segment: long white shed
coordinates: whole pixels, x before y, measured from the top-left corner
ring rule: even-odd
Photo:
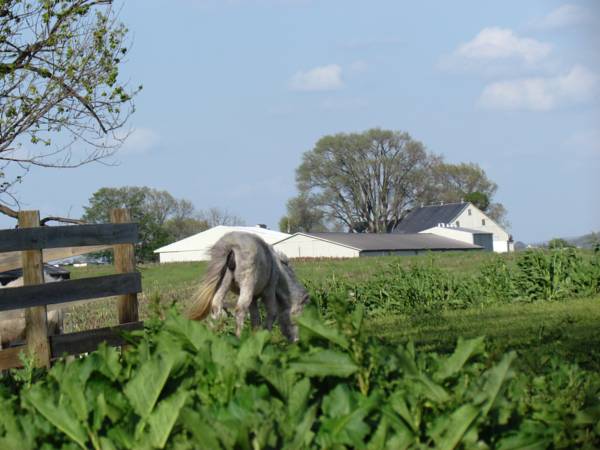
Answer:
[[[380,234],[358,233],[338,233],[334,232],[320,233],[304,233],[300,232],[278,242],[273,245],[275,249],[283,253],[290,258],[351,258],[369,256],[400,255],[414,255],[431,251],[481,251],[483,246],[429,233],[422,233],[402,234],[396,233]]]
[[[210,259],[210,248],[224,235],[233,231],[239,231],[251,233],[261,237],[266,243],[271,244],[280,241],[290,236],[289,234],[283,233],[258,226],[226,226],[220,225],[155,250],[154,252],[159,254],[160,263],[176,262],[203,261]]]

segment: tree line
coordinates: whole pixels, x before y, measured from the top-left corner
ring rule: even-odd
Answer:
[[[244,220],[224,209],[214,207],[203,210],[197,210],[191,201],[184,199],[178,199],[165,190],[159,190],[148,187],[133,187],[105,188],[98,189],[91,197],[87,206],[85,206],[82,221],[89,223],[106,223],[110,221],[110,211],[115,208],[128,208],[133,221],[138,223],[140,241],[136,248],[136,257],[142,261],[151,261],[157,259],[153,251],[160,247],[201,232],[218,225],[244,225]]]

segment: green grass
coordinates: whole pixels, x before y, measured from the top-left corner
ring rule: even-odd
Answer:
[[[525,359],[540,353],[548,354],[555,353],[567,360],[600,370],[600,297],[581,299],[569,299],[558,302],[513,303],[427,313],[412,316],[394,315],[369,319],[367,326],[369,333],[392,343],[404,343],[413,338],[419,348],[444,352],[453,349],[458,336],[469,337],[485,335],[495,351],[502,352],[509,349],[518,349]],[[294,265],[300,279],[318,285],[335,278],[359,281],[373,276],[391,263],[407,266],[416,262],[424,262],[434,258],[436,265],[446,271],[468,275],[475,274],[484,262],[498,256],[488,253],[446,253],[406,257],[381,257],[339,260],[294,261]],[[144,291],[140,298],[140,317],[145,320],[153,310],[162,310],[174,304],[183,309],[192,296],[206,267],[206,263],[174,263],[170,264],[149,264],[140,266]],[[115,299],[105,299],[68,308],[65,325],[67,332],[117,324]],[[72,268],[72,279],[114,273],[113,266],[91,266],[83,268]],[[514,264],[514,255],[504,255],[510,265]]]
[[[367,324],[368,333],[381,337],[386,342],[400,344],[412,339],[419,348],[441,352],[452,351],[458,337],[468,337],[485,336],[493,351],[500,353],[513,349],[518,351],[525,358],[532,361],[537,360],[537,356],[555,354],[565,360],[578,363],[587,368],[600,371],[600,297],[575,299],[558,302],[540,302],[524,304],[517,303],[449,311],[411,316],[394,316],[371,319]]]

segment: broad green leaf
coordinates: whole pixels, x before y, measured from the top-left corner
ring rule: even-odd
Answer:
[[[397,446],[391,448],[404,449],[408,448],[415,440],[415,435],[406,424],[406,423],[397,416],[388,406],[384,406],[381,410],[383,415],[394,430],[396,432],[393,439]],[[389,443],[388,444],[387,448],[390,448]]]
[[[436,448],[442,450],[451,450],[457,448],[466,433],[479,414],[479,409],[472,405],[468,404],[462,406],[452,413],[450,417],[446,421],[445,425],[441,431],[440,435],[434,437],[436,444]]]
[[[296,378],[296,373],[289,369],[283,370],[276,367],[263,364],[259,369],[261,376],[275,388],[284,399],[289,399],[293,391],[294,385]]]
[[[349,347],[346,337],[339,331],[337,327],[327,326],[319,317],[316,308],[312,307],[308,307],[304,311],[296,320],[299,326],[305,329],[311,333],[325,339],[338,345],[345,349]]]
[[[357,304],[353,312],[352,313],[351,319],[352,325],[357,332],[361,330],[363,322],[365,312],[365,308],[363,304],[359,303],[360,304]]]
[[[0,448],[5,449],[10,449],[29,450],[34,448],[33,443],[28,440],[24,431],[19,424],[14,412],[12,402],[0,398],[0,432],[4,432],[4,436],[0,437]]]
[[[252,335],[242,343],[236,358],[237,365],[240,369],[245,370],[250,369],[253,364],[259,357],[266,343],[270,337],[270,333],[265,330],[261,330]]]
[[[500,393],[502,386],[510,378],[510,367],[512,362],[516,357],[515,352],[509,352],[503,356],[502,360],[495,366],[490,369],[485,373],[486,381],[482,389],[482,393],[476,400],[486,399],[482,409],[482,415],[486,416],[490,410]]]
[[[291,417],[297,417],[305,413],[306,408],[311,390],[311,386],[309,378],[304,378],[296,383],[293,388],[289,396],[288,405],[288,412]]]
[[[212,342],[215,338],[214,333],[207,329],[206,325],[197,321],[189,320],[182,316],[178,315],[170,315],[166,321],[165,326],[165,330],[168,330],[175,334],[184,337],[197,351],[208,342]]]
[[[144,362],[138,371],[126,385],[124,389],[124,393],[131,403],[136,413],[142,417],[147,417],[151,412],[168,378],[170,372],[176,360],[175,355],[171,354],[163,355],[154,355],[153,359],[148,360]]]
[[[322,350],[317,352],[300,357],[296,362],[290,363],[290,368],[295,371],[306,374],[308,376],[318,376],[322,377],[327,376],[348,377],[357,371],[358,367],[350,358],[347,354],[332,350]]]
[[[414,432],[418,433],[419,424],[417,420],[412,416],[402,393],[396,392],[390,397],[389,403],[393,409],[411,428]]]
[[[52,400],[49,394],[43,391],[42,387],[38,385],[33,387],[25,394],[26,398],[35,408],[39,413],[57,428],[84,449],[87,448],[88,437],[84,428],[75,416],[69,414],[68,410],[57,405]]]
[[[321,417],[322,424],[318,435],[318,441],[322,447],[331,447],[335,444],[343,444],[350,445],[354,448],[365,448],[364,440],[370,431],[370,427],[364,420],[371,410],[379,400],[378,396],[367,398],[361,396],[357,396],[358,402],[352,400],[352,394],[345,385],[339,384],[328,396],[323,399],[323,411],[329,417]]]
[[[443,387],[430,380],[425,374],[421,374],[413,379],[419,382],[422,388],[422,393],[429,399],[435,402],[443,403],[449,400],[450,396]]]
[[[480,337],[472,339],[465,340],[459,336],[456,348],[453,354],[448,358],[444,362],[435,374],[434,379],[441,381],[457,373],[461,370],[468,359],[474,355],[482,352],[484,348],[484,337]]]
[[[314,434],[311,430],[316,417],[317,405],[314,405],[306,410],[302,410],[303,419],[296,427],[294,434],[294,439],[290,442],[285,444],[283,448],[285,450],[299,450],[312,447],[310,446],[314,438]]]
[[[367,450],[384,450],[387,439],[388,433],[388,424],[387,420],[384,415],[380,420],[376,430],[369,442],[367,446]]]
[[[76,365],[71,365],[69,370],[65,371],[63,380],[61,380],[60,387],[61,391],[69,400],[79,420],[83,422],[87,422],[88,410],[88,403],[86,399],[84,390],[85,386],[80,380],[78,373],[73,370]]]
[[[414,347],[411,353],[410,349],[404,350],[400,350],[397,355],[399,365],[408,375],[415,376],[419,376],[420,372],[415,362],[414,357]],[[408,344],[411,345],[411,343]]]
[[[328,395],[323,398],[322,402],[322,406],[323,413],[330,417],[339,417],[350,413],[352,406],[351,392],[349,390],[344,384],[338,384]]]
[[[153,446],[163,449],[174,425],[187,398],[188,393],[184,391],[180,391],[159,403],[147,420],[148,424],[148,433],[150,442]]]
[[[203,417],[201,413],[188,407],[184,407],[180,414],[180,419],[183,425],[192,435],[192,439],[197,442],[202,444],[206,449],[219,449],[221,447],[217,438],[218,434],[218,430],[212,426],[211,422],[204,417]]]

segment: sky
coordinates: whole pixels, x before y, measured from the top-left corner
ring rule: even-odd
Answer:
[[[129,122],[131,135],[110,166],[95,164],[71,170],[33,169],[16,191],[23,209],[41,209],[41,214],[79,217],[92,194],[101,187],[149,186],[192,201],[198,210],[217,206],[243,218],[248,225],[263,223],[276,230],[287,200],[296,194],[295,171],[304,152],[309,151],[322,136],[343,132],[360,132],[375,127],[404,131],[450,162],[477,162],[499,186],[495,199],[505,205],[515,241],[538,242],[559,236],[568,237],[600,230],[600,4],[593,0],[566,2],[547,0],[489,2],[456,0],[451,2],[380,0],[133,0],[118,3],[121,19],[129,28],[133,44],[121,75],[133,85],[144,85],[136,100],[136,112]],[[0,218],[1,227],[13,226],[15,222]]]

